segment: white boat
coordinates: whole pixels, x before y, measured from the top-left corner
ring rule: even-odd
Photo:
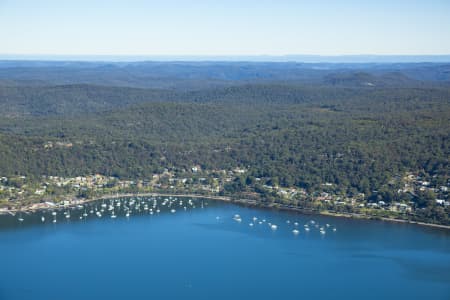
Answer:
[[[45,217],[43,215],[41,218],[42,223],[43,222],[45,222]]]
[[[301,232],[299,230],[295,229],[291,231],[293,232],[292,233],[296,235],[297,235]]]
[[[272,231],[273,230],[277,230],[277,225],[273,224],[271,226]]]
[[[169,212],[174,213],[177,211],[175,209],[170,209],[172,210]]]
[[[252,227],[255,225],[253,223],[249,223],[249,226]]]

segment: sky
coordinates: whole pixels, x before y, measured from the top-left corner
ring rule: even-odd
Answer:
[[[95,55],[275,55],[309,54],[314,55],[351,55],[362,54],[385,55],[435,55],[450,54],[450,0],[378,0],[374,1],[354,0],[310,0],[168,0],[158,1],[126,0],[122,1],[108,0],[0,0],[0,54]]]

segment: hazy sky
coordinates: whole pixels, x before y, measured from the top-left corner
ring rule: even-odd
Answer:
[[[153,1],[126,0],[122,1],[69,0],[0,0],[0,53],[4,54],[137,55],[260,55],[310,54],[327,55],[358,54],[450,54],[450,0],[329,0],[291,0],[175,0]]]

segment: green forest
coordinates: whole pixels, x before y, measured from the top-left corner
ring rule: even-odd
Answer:
[[[267,178],[270,183],[286,187],[299,187],[311,191],[327,182],[350,194],[363,193],[368,197],[395,177],[408,172],[425,174],[446,186],[449,180],[450,134],[450,86],[447,81],[414,79],[406,76],[414,70],[403,73],[368,69],[367,73],[344,70],[335,70],[313,75],[314,81],[304,80],[299,76],[292,78],[274,77],[235,79],[215,78],[209,74],[186,79],[183,72],[181,77],[155,78],[149,87],[142,87],[143,78],[128,86],[114,85],[110,83],[90,84],[72,78],[84,78],[79,69],[66,72],[73,77],[66,82],[42,82],[46,72],[50,72],[49,78],[55,77],[53,71],[38,72],[33,66],[31,74],[39,73],[39,81],[35,78],[18,79],[24,72],[23,67],[11,69],[10,81],[4,67],[1,71],[0,98],[0,176],[23,175],[37,178],[42,175],[73,176],[96,173],[128,179],[147,178],[164,169],[188,170],[195,164],[208,171],[243,167],[249,170],[244,184],[253,185],[252,178]],[[182,88],[167,88],[177,82],[183,82]],[[232,191],[246,188],[236,185],[228,187]],[[167,82],[158,88],[156,82]],[[206,83],[200,89],[202,79]]]

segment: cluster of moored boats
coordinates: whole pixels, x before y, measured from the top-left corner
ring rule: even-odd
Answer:
[[[198,199],[170,197],[165,198],[153,197],[143,197],[121,198],[117,198],[92,202],[69,207],[63,207],[48,211],[43,211],[40,219],[42,223],[49,222],[56,223],[60,220],[80,219],[81,220],[91,217],[98,217],[96,218],[109,217],[113,219],[122,216],[129,218],[133,215],[138,215],[147,214],[151,215],[158,214],[162,211],[168,211],[173,214],[180,210],[194,209],[198,207],[204,208],[209,202]],[[310,220],[302,226],[296,221],[286,220],[286,223],[289,227],[294,235],[300,234],[303,229],[306,233],[316,229],[320,234],[325,235],[328,231],[337,232],[336,227],[329,224],[322,225],[314,220]],[[250,227],[267,225],[271,230],[276,231],[279,226],[268,220],[254,216],[250,219],[248,224]],[[232,219],[240,224],[243,220],[239,214],[235,214]],[[20,211],[17,221],[24,222],[24,217]],[[219,215],[215,219],[220,220]]]
[[[108,217],[114,219],[121,214],[128,218],[129,218],[134,214],[150,214],[148,215],[158,214],[163,210],[167,210],[171,213],[176,213],[177,210],[183,210],[194,209],[198,206],[202,208],[209,203],[203,200],[199,201],[195,201],[191,199],[179,199],[176,197],[161,198],[149,197],[135,197],[133,198],[118,198],[94,202],[77,205],[72,207],[55,209],[51,211],[50,216],[44,212],[41,217],[41,222],[46,222],[49,218],[53,223],[57,223],[58,219],[64,219],[68,220],[72,218],[83,220],[91,216],[95,216],[99,218]],[[17,220],[22,223],[24,220],[23,214],[20,212]]]
[[[309,232],[312,230],[318,230],[321,235],[325,235],[329,231],[336,232],[337,228],[327,223],[323,226],[314,220],[311,220],[303,225],[303,229],[305,232]],[[270,229],[274,231],[278,229],[278,225],[275,224],[265,219],[260,219],[257,217],[252,217],[248,225],[253,228],[256,225],[268,225]],[[297,221],[291,222],[291,220],[286,220],[286,224],[291,227],[293,235],[296,235],[300,234],[302,226]],[[233,220],[239,223],[243,222],[242,221],[242,217],[238,214],[233,215]]]

